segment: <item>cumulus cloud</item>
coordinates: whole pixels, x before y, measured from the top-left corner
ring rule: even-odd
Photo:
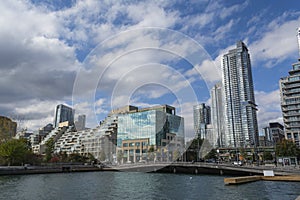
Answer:
[[[282,114],[280,104],[280,94],[279,90],[276,90],[268,92],[260,91],[255,91],[256,104],[258,105],[258,113],[257,113],[259,124],[260,132],[262,127],[266,127],[271,122],[278,122],[282,124],[283,123],[282,118]]]
[[[0,4],[1,17],[0,22],[0,88],[1,96],[0,111],[5,115],[27,115],[27,126],[35,129],[53,121],[53,111],[56,104],[66,102],[73,105],[76,110],[76,114],[86,114],[91,127],[98,121],[97,116],[102,113],[104,117],[114,105],[119,106],[130,103],[145,106],[156,104],[153,100],[163,98],[172,93],[172,101],[168,100],[175,105],[181,106],[181,111],[186,117],[186,126],[189,135],[193,134],[192,125],[192,106],[198,102],[187,98],[192,92],[201,93],[194,88],[199,86],[201,81],[206,81],[209,86],[220,80],[220,61],[222,53],[231,48],[221,47],[215,51],[218,56],[212,59],[207,52],[214,52],[209,47],[219,47],[220,43],[227,42],[232,31],[242,19],[236,16],[245,10],[250,2],[227,5],[220,1],[184,2],[161,2],[155,1],[131,2],[80,0],[64,5],[51,2],[7,1]],[[269,67],[283,60],[296,49],[294,38],[294,29],[299,23],[300,18],[289,20],[284,16],[269,23],[267,30],[259,35],[260,39],[252,41],[249,48],[255,61],[265,61]],[[268,105],[260,95],[257,102],[262,105]],[[162,31],[154,33],[149,27],[159,27]],[[261,112],[261,116],[265,113],[271,112],[269,107],[265,107],[267,112]],[[265,121],[270,117],[265,114],[261,119]],[[170,34],[171,29],[182,31]],[[160,87],[148,87],[153,84]],[[187,64],[180,63],[185,59]],[[205,47],[211,50],[206,52]],[[142,67],[148,66],[148,70]]]
[[[262,60],[265,64],[262,66],[271,68],[275,66],[279,63],[289,58],[297,58],[296,54],[297,52],[297,48],[296,29],[300,24],[300,17],[292,20],[286,20],[286,15],[284,14],[269,23],[267,29],[261,34],[261,38],[251,43],[249,47],[253,59],[254,65]]]

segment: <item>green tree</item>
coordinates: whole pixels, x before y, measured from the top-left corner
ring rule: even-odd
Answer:
[[[155,151],[154,145],[151,145],[148,151],[150,153]]]
[[[293,142],[289,140],[281,140],[283,141],[279,141],[276,145],[276,155],[280,157],[289,156],[299,156],[299,149],[294,142]]]
[[[272,156],[271,152],[267,151],[264,151],[263,154],[263,160],[267,160],[265,161],[270,160],[268,161],[273,160],[273,156]]]
[[[201,147],[204,141],[205,140],[198,138],[196,138],[194,139],[188,143],[188,148],[185,153],[186,155],[186,160],[189,161],[194,161],[192,160],[196,161],[199,156],[198,157],[200,150],[201,152]]]
[[[54,152],[55,143],[53,139],[54,138],[50,138],[46,143],[46,147],[45,152],[46,156],[45,158],[48,163],[50,160],[51,160],[53,152]]]
[[[0,157],[3,162],[3,164],[8,165],[19,165],[27,161],[26,160],[26,159],[31,153],[27,146],[27,141],[24,139],[12,139],[5,142],[0,145]]]
[[[205,157],[205,159],[217,159],[217,151],[214,149],[212,149]]]

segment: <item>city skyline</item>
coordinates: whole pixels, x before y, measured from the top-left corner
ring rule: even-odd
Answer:
[[[193,135],[193,105],[210,102],[209,81],[219,81],[218,77],[201,75],[205,78],[205,82],[188,62],[175,56],[166,55],[162,52],[140,52],[132,57],[128,57],[115,63],[118,67],[99,81],[106,87],[98,87],[94,102],[86,101],[74,102],[73,90],[78,73],[85,70],[85,61],[99,44],[114,35],[139,28],[152,27],[165,28],[179,32],[197,42],[207,53],[216,67],[220,68],[222,55],[234,47],[236,41],[243,40],[249,49],[251,56],[256,104],[258,105],[258,121],[260,129],[273,121],[278,121],[282,123],[282,115],[280,107],[279,79],[288,75],[291,64],[296,62],[299,56],[296,31],[300,24],[299,10],[294,9],[300,6],[299,2],[273,2],[270,6],[269,2],[231,1],[226,3],[214,1],[184,3],[180,2],[169,2],[159,3],[150,1],[124,4],[119,2],[110,3],[91,1],[68,1],[57,3],[33,1],[17,2],[3,2],[0,8],[2,17],[1,24],[3,28],[0,34],[1,42],[1,57],[0,70],[2,74],[0,88],[1,96],[0,109],[1,115],[10,116],[22,116],[26,117],[22,125],[34,131],[53,121],[53,112],[56,105],[61,104],[73,105],[77,114],[86,114],[87,127],[92,127],[106,116],[110,110],[116,106],[131,104],[141,107],[158,104],[169,104],[179,108],[178,114],[184,117],[189,137]],[[157,46],[167,45],[186,56],[189,52],[189,46],[177,40],[155,40],[146,34],[141,33],[132,43],[142,45],[161,43]],[[136,77],[147,80],[148,84],[142,85],[130,77],[123,77],[123,73],[134,69],[127,66],[135,66],[150,63],[158,63],[163,66],[169,66],[173,69],[151,66],[151,71],[156,71],[150,79],[144,74],[149,72],[145,69],[133,71]],[[140,88],[134,88],[128,101],[119,93],[115,96],[106,93],[122,78],[127,80],[120,83],[125,89],[136,85]],[[190,84],[196,93],[197,101],[185,101],[181,104],[174,94],[186,89],[186,81]],[[128,44],[115,49],[111,49],[111,58],[115,60],[115,52],[126,52]],[[204,72],[212,69],[210,63],[202,62],[200,67],[205,68]],[[168,84],[175,86],[171,91],[166,82],[161,83],[160,79],[169,80]],[[89,117],[96,114],[98,120],[93,120]],[[19,17],[24,21],[20,26]],[[184,75],[184,80],[180,79],[180,75]]]

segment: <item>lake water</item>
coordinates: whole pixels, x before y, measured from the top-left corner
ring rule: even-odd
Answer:
[[[10,200],[11,199],[46,200],[93,199],[181,199],[224,199],[228,200],[251,199],[285,199],[283,200],[296,199],[300,194],[300,186],[299,182],[274,182],[260,181],[234,186],[225,186],[223,181],[225,176],[199,175],[174,174],[126,172],[87,172],[83,173],[69,173],[47,174],[33,175],[11,176],[0,176],[0,199]]]

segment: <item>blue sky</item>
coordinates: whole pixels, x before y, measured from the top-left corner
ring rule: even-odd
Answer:
[[[180,115],[184,116],[187,134],[192,136],[192,105],[198,102],[205,102],[209,104],[209,87],[220,79],[219,69],[221,56],[235,46],[236,40],[243,40],[248,47],[251,57],[256,102],[258,106],[258,118],[260,127],[266,126],[269,121],[282,121],[278,80],[287,75],[292,63],[296,62],[299,56],[296,34],[296,28],[300,26],[300,2],[296,1],[153,1],[54,1],[26,1],[3,1],[0,6],[0,78],[0,114],[19,119],[20,125],[34,131],[52,121],[55,105],[59,103],[64,103],[75,106],[76,114],[87,114],[89,127],[95,126],[97,122],[105,117],[110,109],[129,103],[143,107],[162,103],[176,106]]]

